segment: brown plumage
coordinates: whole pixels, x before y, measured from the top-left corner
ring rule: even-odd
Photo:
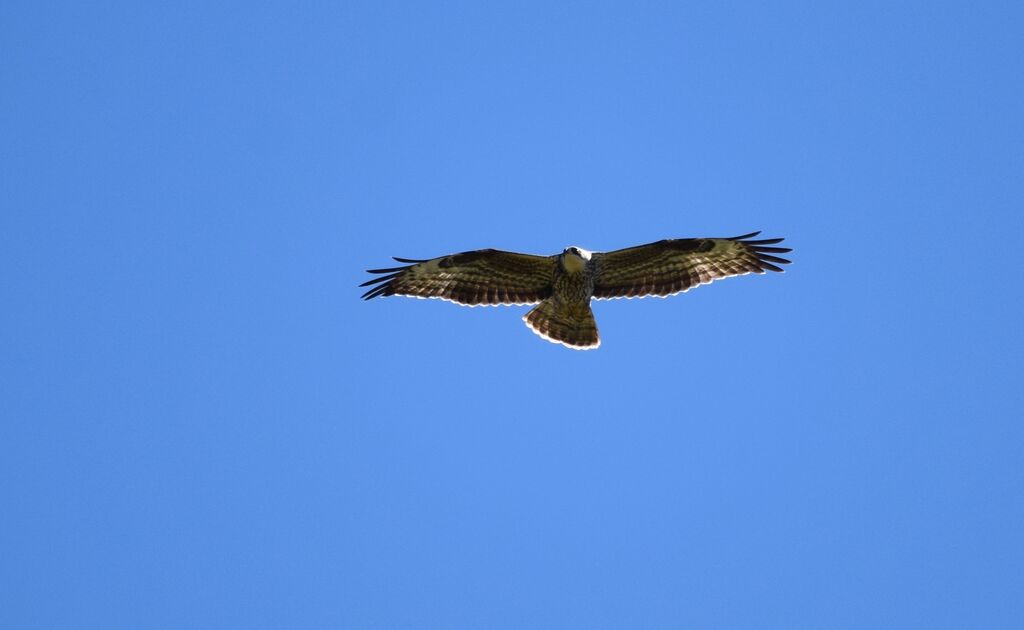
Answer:
[[[790,252],[791,248],[775,247],[783,238],[752,240],[759,232],[726,238],[670,239],[605,253],[591,252],[571,246],[558,255],[540,256],[489,249],[466,252],[425,260],[394,258],[406,266],[368,271],[380,275],[359,286],[370,287],[362,298],[396,295],[443,299],[465,305],[540,304],[523,317],[528,326],[542,337],[575,349],[597,348],[600,342],[590,303],[591,299],[607,299],[673,295],[718,279],[750,273],[783,272],[780,266],[791,262],[774,254]]]

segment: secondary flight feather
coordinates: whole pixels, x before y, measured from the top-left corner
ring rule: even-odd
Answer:
[[[783,272],[780,266],[792,262],[775,254],[791,252],[790,248],[776,246],[783,238],[753,240],[760,231],[735,237],[671,239],[608,252],[592,252],[573,246],[559,254],[542,256],[488,249],[470,251],[424,260],[393,258],[404,266],[367,270],[377,276],[359,286],[370,287],[363,295],[364,299],[393,295],[442,299],[469,306],[537,304],[523,318],[529,328],[544,339],[580,350],[598,348],[600,340],[590,300],[674,295],[719,279],[752,273]]]

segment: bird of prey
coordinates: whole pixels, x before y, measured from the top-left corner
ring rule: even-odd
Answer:
[[[760,231],[735,237],[670,239],[608,252],[592,252],[573,246],[556,255],[543,256],[488,249],[463,252],[426,260],[393,258],[406,266],[367,270],[373,274],[383,274],[359,285],[363,287],[374,285],[361,296],[367,300],[380,296],[394,295],[441,299],[464,305],[537,305],[522,318],[529,328],[544,339],[574,349],[595,349],[601,344],[590,300],[674,295],[719,279],[751,273],[762,274],[766,271],[783,272],[779,265],[791,262],[774,254],[792,251],[788,248],[773,246],[785,239],[780,238],[752,240]]]

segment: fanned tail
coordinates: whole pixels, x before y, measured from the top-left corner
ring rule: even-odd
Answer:
[[[589,304],[568,304],[556,303],[550,298],[543,301],[527,313],[523,318],[529,328],[544,339],[577,350],[596,349],[600,344],[596,322]]]

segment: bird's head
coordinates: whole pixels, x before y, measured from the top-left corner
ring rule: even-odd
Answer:
[[[591,259],[591,252],[576,246],[570,246],[564,250],[561,257],[563,266],[567,271],[574,272],[582,271],[586,266],[587,261]]]
[[[590,260],[591,258],[592,252],[581,248],[577,246],[571,246],[564,249],[563,256],[570,255],[581,258],[585,260]]]

